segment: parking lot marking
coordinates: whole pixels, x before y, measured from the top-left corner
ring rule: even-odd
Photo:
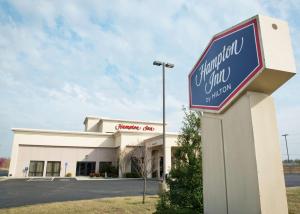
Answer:
[[[65,178],[67,179],[61,178],[63,179],[56,179],[59,181],[71,181],[71,179]]]
[[[49,182],[54,180],[54,178],[31,178],[27,180],[27,182],[38,181],[49,181]]]

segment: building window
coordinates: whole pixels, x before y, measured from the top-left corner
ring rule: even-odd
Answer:
[[[61,162],[59,161],[48,161],[47,164],[46,172],[46,176],[52,176],[50,177],[56,176],[60,176],[60,174]]]
[[[29,174],[27,175],[32,176],[43,176],[44,165],[44,161],[30,161],[29,172]]]

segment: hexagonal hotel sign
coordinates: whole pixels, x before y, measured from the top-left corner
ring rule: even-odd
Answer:
[[[189,75],[189,100],[191,109],[200,109],[207,112],[220,113],[232,102],[263,69],[263,64],[257,18],[253,18],[214,36],[193,68]]]

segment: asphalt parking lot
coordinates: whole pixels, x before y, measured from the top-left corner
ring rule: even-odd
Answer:
[[[143,186],[143,180],[136,179],[132,180],[99,180],[77,181],[73,179],[60,178],[62,179],[50,179],[46,180],[42,179],[20,180],[15,179],[3,181],[0,182],[0,208],[14,207],[33,204],[54,202],[65,201],[78,200],[125,196],[134,196],[142,194]],[[147,194],[153,195],[158,193],[158,181],[154,180],[149,180],[147,186]]]
[[[142,194],[143,184],[143,180],[137,179],[106,180],[92,180],[78,181],[73,178],[43,178],[41,179],[36,178],[32,179],[13,179],[2,181],[0,181],[0,208],[14,207],[33,204],[78,200],[125,196],[136,196]],[[289,174],[285,176],[286,187],[300,186],[300,174]],[[148,180],[147,187],[147,194],[152,195],[157,194],[159,181],[155,180]]]
[[[300,174],[285,174],[285,179],[286,187],[293,187],[300,186]]]

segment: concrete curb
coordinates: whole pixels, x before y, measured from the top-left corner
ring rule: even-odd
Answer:
[[[58,179],[68,179],[68,178],[77,180],[78,181],[107,181],[130,180],[143,180],[143,178],[98,178],[92,177],[94,178],[88,177],[25,177],[27,178],[21,177],[6,177],[3,179],[2,180],[0,176],[0,181],[9,180],[22,180],[39,179],[44,179],[49,178],[53,179],[50,181],[52,181],[57,178]],[[148,178],[147,181],[161,181],[158,179]]]
[[[82,177],[75,177],[76,180],[81,181],[91,181],[95,180],[100,181],[113,181],[124,180],[122,181],[127,180],[143,180],[143,178],[98,178]],[[162,181],[158,179],[148,178],[147,181]]]

